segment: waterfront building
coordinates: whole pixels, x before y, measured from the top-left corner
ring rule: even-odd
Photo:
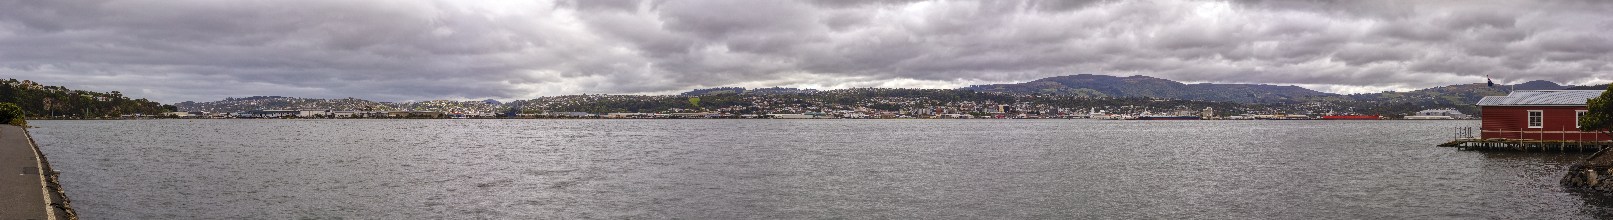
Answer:
[[[278,118],[298,115],[299,111],[293,110],[253,110],[251,111],[247,111],[234,113],[234,116],[238,118]]]
[[[166,112],[162,115],[168,117],[181,118],[197,118],[208,117],[208,112],[194,111],[185,112]]]
[[[444,118],[447,114],[442,112],[426,111],[391,111],[385,113],[385,117],[398,118]]]
[[[354,111],[333,111],[329,113],[331,117],[338,118],[359,118],[368,116],[368,112]]]
[[[1455,109],[1446,108],[1444,109],[1429,109],[1421,111],[1405,117],[1405,119],[1414,120],[1438,120],[1461,119],[1470,119],[1472,117]]]
[[[717,118],[721,116],[715,113],[699,112],[695,112],[693,113],[672,113],[670,114],[672,118]]]
[[[606,118],[622,119],[627,118],[654,118],[654,113],[607,113]]]
[[[331,110],[327,109],[302,109],[297,111],[297,117],[308,118],[313,118],[329,116],[331,115]]]
[[[595,117],[595,115],[587,112],[550,112],[547,114],[551,117],[558,117],[579,118],[586,118]]]
[[[950,119],[969,119],[973,118],[973,116],[968,114],[943,114],[938,116],[939,118]]]
[[[825,114],[817,112],[811,112],[803,114],[767,114],[770,118],[779,119],[812,119],[827,118]]]
[[[1610,140],[1607,135],[1595,132],[1578,132],[1578,119],[1586,113],[1586,101],[1599,95],[1603,91],[1589,90],[1522,90],[1513,92],[1505,96],[1486,96],[1476,104],[1481,107],[1481,119],[1480,137],[1488,139],[1495,138],[1541,140],[1571,140],[1575,141]]]

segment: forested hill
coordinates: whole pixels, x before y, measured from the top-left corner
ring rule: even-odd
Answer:
[[[1080,74],[1045,78],[1025,83],[984,85],[971,86],[966,89],[984,92],[1000,92],[1022,94],[1036,94],[1065,95],[1085,97],[1148,97],[1168,99],[1235,102],[1246,103],[1263,103],[1292,101],[1315,97],[1339,95],[1320,92],[1300,87],[1259,84],[1186,84],[1170,80],[1140,75],[1124,77],[1102,75]]]
[[[1609,88],[1611,84],[1603,84],[1603,85],[1581,86],[1576,86],[1567,88],[1565,89],[1572,90],[1605,90]]]
[[[115,117],[128,114],[137,114],[154,115],[173,110],[174,106],[167,106],[144,99],[134,99],[123,96],[118,90],[105,93],[70,89],[59,86],[46,86],[27,80],[8,79],[0,83],[0,102],[14,103],[21,107],[32,117],[96,118],[105,117]]]

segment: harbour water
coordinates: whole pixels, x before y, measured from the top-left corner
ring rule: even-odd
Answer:
[[[88,219],[467,219],[685,218],[690,219],[866,218],[943,219],[1028,218],[1061,219],[1213,218],[1220,219],[1380,219],[1502,218],[1588,219],[1607,218],[1613,210],[1607,196],[1566,190],[1557,184],[1567,165],[1586,154],[1468,152],[1433,146],[1448,140],[1451,126],[1477,126],[1478,121],[1114,121],[1092,120],[133,120],[129,121],[31,121],[33,135],[49,157],[80,214]]]

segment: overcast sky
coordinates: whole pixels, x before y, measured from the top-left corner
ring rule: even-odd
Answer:
[[[1325,92],[1346,93],[1402,90],[1481,82],[1490,74],[1500,83],[1548,80],[1571,85],[1613,82],[1613,1],[1198,1],[1176,0],[1110,1],[860,1],[678,0],[478,1],[316,0],[237,1],[195,0],[0,0],[0,78],[18,78],[88,90],[113,91],[163,102],[207,101],[255,95],[275,95],[326,98],[354,97],[386,101],[491,98],[505,100],[572,94],[673,94],[691,89],[720,86],[834,88],[865,87],[954,88],[975,84],[1017,82],[1070,74],[1145,75],[1187,82],[1293,84]]]

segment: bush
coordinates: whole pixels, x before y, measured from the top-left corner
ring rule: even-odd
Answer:
[[[19,126],[26,126],[25,116],[25,112],[18,106],[12,103],[0,103],[0,122],[6,122],[9,124]]]

